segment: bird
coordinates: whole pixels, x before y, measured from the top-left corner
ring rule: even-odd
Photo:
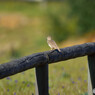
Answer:
[[[61,52],[61,51],[54,40],[52,40],[51,36],[48,36],[47,38],[47,42],[49,46],[51,49],[51,50],[56,49],[60,52]]]

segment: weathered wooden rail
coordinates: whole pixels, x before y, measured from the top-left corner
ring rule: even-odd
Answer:
[[[84,43],[86,44],[77,45],[70,47],[68,47],[61,49],[61,52],[58,52],[58,50],[47,51],[26,56],[22,58],[14,60],[10,62],[2,64],[0,64],[0,79],[2,79],[9,76],[16,74],[21,72],[32,68],[36,68],[35,71],[36,69],[36,73],[37,83],[38,93],[35,94],[40,95],[49,95],[48,88],[48,64],[57,62],[66,60],[75,58],[77,57],[88,56],[88,63],[90,72],[92,87],[93,90],[95,87],[95,43]],[[95,95],[94,92],[93,95]]]

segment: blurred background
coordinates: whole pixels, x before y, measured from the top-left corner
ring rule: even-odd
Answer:
[[[56,42],[60,48],[64,48],[65,47],[84,43],[89,42],[95,42],[95,1],[93,0],[68,0],[60,1],[53,2],[55,1],[49,1],[45,2],[37,1],[30,2],[31,0],[29,1],[22,1],[18,2],[14,1],[0,1],[0,62],[1,64],[9,61],[15,59],[25,56],[30,55],[34,53],[46,51],[51,49],[47,46],[46,37],[49,35],[53,36],[52,37]],[[63,62],[58,62],[61,64],[55,64],[49,65],[50,70],[49,71],[49,85],[50,95],[88,95],[87,92],[87,58],[85,57],[81,57],[83,58],[79,58]],[[35,69],[32,69],[13,76],[12,77],[8,77],[0,81],[0,95],[35,95]]]

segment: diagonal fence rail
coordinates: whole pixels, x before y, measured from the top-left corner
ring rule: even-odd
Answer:
[[[32,68],[36,68],[36,72],[37,84],[37,88],[38,90],[37,95],[49,95],[48,88],[48,64],[54,63],[57,62],[66,60],[75,58],[77,57],[88,56],[88,62],[91,79],[92,87],[93,90],[95,87],[95,44],[94,42],[92,43],[87,43],[79,45],[71,46],[73,47],[68,47],[61,49],[61,52],[58,52],[58,50],[47,51],[26,56],[22,58],[17,59],[7,63],[0,64],[0,79],[2,79],[9,76],[16,74],[21,72]],[[93,95],[95,95],[94,92]]]

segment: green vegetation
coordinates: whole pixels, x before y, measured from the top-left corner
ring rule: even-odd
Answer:
[[[78,1],[74,0],[70,1],[72,0],[67,0],[72,10],[71,13],[72,18],[74,15],[74,17],[77,16],[79,18],[78,23],[79,34],[81,34],[81,35],[86,33],[89,32],[95,31],[95,11],[94,13],[95,7],[95,1],[93,0],[89,1],[85,0],[80,0]]]
[[[4,13],[4,12],[8,13],[12,13],[14,14],[16,13],[25,15],[31,18],[32,17],[37,17],[39,19],[42,26],[40,26],[40,31],[46,32],[45,34],[49,35],[48,34],[53,36],[56,41],[61,42],[64,40],[68,39],[66,38],[77,36],[77,37],[82,36],[88,32],[94,32],[95,30],[95,18],[94,20],[95,14],[94,10],[95,2],[93,0],[90,2],[91,1],[81,0],[80,1],[72,0],[74,1],[68,0],[65,1],[60,3],[61,2],[50,2],[46,3],[28,2],[0,2],[0,12]]]
[[[71,8],[67,2],[60,2],[62,3],[55,2],[49,3],[51,2],[45,3],[41,4],[43,3],[17,2],[0,2],[0,63],[4,63],[14,59],[15,58],[17,58],[29,55],[33,53],[35,53],[49,50],[49,48],[46,42],[46,39],[47,35],[52,35],[53,37],[57,42],[61,42],[69,37],[73,37],[78,35],[80,32],[76,30],[80,30],[78,25],[79,17],[74,15],[72,16],[70,15],[71,11],[70,8]],[[87,95],[87,59],[88,58],[84,57],[83,58],[79,58],[54,64],[49,65],[49,87],[50,95]],[[29,70],[10,77],[0,80],[0,95],[35,95],[35,72],[34,68]],[[61,43],[57,45],[59,45],[60,46],[62,46]]]

